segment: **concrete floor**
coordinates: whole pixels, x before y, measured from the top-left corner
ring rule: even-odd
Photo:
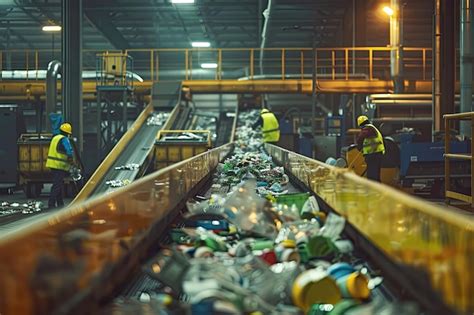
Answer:
[[[27,198],[23,190],[19,189],[15,190],[13,194],[9,194],[5,191],[1,191],[0,194],[0,202],[4,202],[5,201],[11,203],[16,202],[20,203],[24,203],[30,201],[40,201],[44,203],[47,208],[47,204],[50,192],[51,186],[51,184],[45,184],[45,186],[42,191],[41,195],[37,198]],[[64,201],[66,205],[70,203],[72,200],[72,198],[64,198]]]
[[[7,207],[2,207],[0,213],[0,236],[18,229],[21,225],[21,229],[25,229],[30,225],[35,223],[38,219],[58,209],[47,209],[48,200],[51,187],[49,183],[43,190],[41,194],[38,198],[31,199],[26,197],[26,196],[22,190],[15,190],[13,194],[9,194],[5,191],[0,191],[0,203],[7,202],[10,204],[15,203],[23,204],[32,201],[39,201],[43,203],[41,211],[30,213],[25,213],[21,211],[22,207],[17,212],[15,208]],[[69,204],[72,200],[72,198],[64,198],[65,205]],[[15,209],[15,212],[11,213],[10,209]]]

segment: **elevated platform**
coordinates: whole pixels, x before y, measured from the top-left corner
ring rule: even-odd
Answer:
[[[182,85],[190,88],[193,93],[272,93],[295,94],[312,94],[312,81],[309,79],[268,79],[266,80],[186,80],[182,81]],[[391,93],[394,89],[392,80],[364,80],[356,79],[340,80],[322,79],[316,81],[316,89],[318,93],[361,93],[365,94],[384,93]],[[46,85],[45,81],[0,81],[0,101],[32,101],[38,98],[45,101]],[[432,85],[431,81],[407,81],[405,83],[405,92],[410,93],[431,93]],[[160,84],[160,82],[145,81],[134,83],[134,94],[150,97],[153,84]],[[83,88],[84,99],[92,101],[96,99],[96,81],[83,81]],[[456,83],[456,91],[459,91],[459,83]],[[60,84],[58,89],[61,90]]]

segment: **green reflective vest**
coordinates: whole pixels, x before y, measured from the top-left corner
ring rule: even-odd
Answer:
[[[47,168],[60,170],[69,171],[71,165],[68,161],[68,156],[65,154],[58,151],[58,147],[59,143],[65,136],[60,134],[53,137],[50,144],[48,153],[48,157],[46,163]]]
[[[367,124],[367,125],[363,127],[372,127],[376,132],[377,136],[375,137],[369,138],[365,138],[363,142],[363,147],[362,151],[363,155],[371,154],[380,152],[384,154],[385,154],[385,148],[383,140],[383,137],[379,130],[373,125],[371,124]]]
[[[279,123],[274,114],[270,112],[266,112],[261,115],[263,122],[262,130],[263,140],[265,142],[278,142],[280,137]]]

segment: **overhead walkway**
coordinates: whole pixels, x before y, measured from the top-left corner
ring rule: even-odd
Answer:
[[[260,70],[258,57],[260,50],[252,48],[238,49],[133,49],[125,51],[134,58],[136,65],[134,69],[136,80],[134,84],[136,95],[149,96],[152,88],[156,83],[179,82],[191,88],[192,93],[312,93],[313,69],[315,67],[315,88],[318,93],[389,93],[395,90],[390,75],[390,47],[342,47],[340,48],[318,48],[313,52],[311,48],[265,48],[266,57]],[[0,101],[20,101],[44,99],[46,89],[41,69],[46,67],[49,54],[41,51],[30,52],[38,62],[31,63],[32,56],[26,57],[23,63],[19,60],[16,71],[0,70]],[[404,58],[405,92],[410,93],[431,93],[432,48],[404,47]],[[96,81],[85,78],[83,83],[84,99],[88,101],[95,101]],[[205,56],[209,62],[215,61],[217,68],[208,70],[200,69],[199,56]],[[455,87],[459,91],[459,83]]]

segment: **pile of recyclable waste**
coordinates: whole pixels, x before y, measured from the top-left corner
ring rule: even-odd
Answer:
[[[149,126],[160,126],[164,125],[167,120],[169,116],[169,113],[155,113],[157,112],[153,113],[148,117],[146,124]]]
[[[16,214],[20,213],[23,214],[29,214],[36,213],[42,211],[44,207],[42,202],[38,201],[29,201],[25,203],[13,202],[7,202],[5,201],[0,203],[0,217],[2,216]]]
[[[356,256],[352,242],[344,237],[345,219],[337,215],[321,211],[317,199],[306,192],[295,192],[283,168],[277,167],[269,156],[263,151],[259,133],[252,129],[249,122],[258,119],[258,111],[240,113],[239,119],[242,123],[237,130],[238,140],[233,154],[215,172],[210,190],[202,196],[198,195],[187,202],[187,213],[170,227],[167,238],[158,254],[146,263],[143,269],[147,279],[160,283],[141,290],[135,296],[116,299],[107,311],[111,314],[131,312],[148,312],[152,314],[341,314],[363,315],[368,314],[419,314],[416,305],[390,302],[377,289],[384,282],[365,262]]]
[[[162,137],[159,141],[161,142],[172,141],[181,141],[185,140],[194,141],[207,141],[207,136],[206,136],[202,134],[198,134],[190,132],[181,132],[179,133],[174,134],[176,135],[171,135]]]
[[[236,133],[237,138],[236,143],[236,152],[241,153],[245,151],[248,152],[258,152],[262,146],[262,137],[260,127],[254,129],[253,125],[257,122],[260,115],[260,110],[252,110],[240,113],[239,114],[238,126]]]
[[[215,142],[217,138],[217,118],[212,116],[197,115],[195,127],[196,130],[209,130],[211,135],[211,142]]]

